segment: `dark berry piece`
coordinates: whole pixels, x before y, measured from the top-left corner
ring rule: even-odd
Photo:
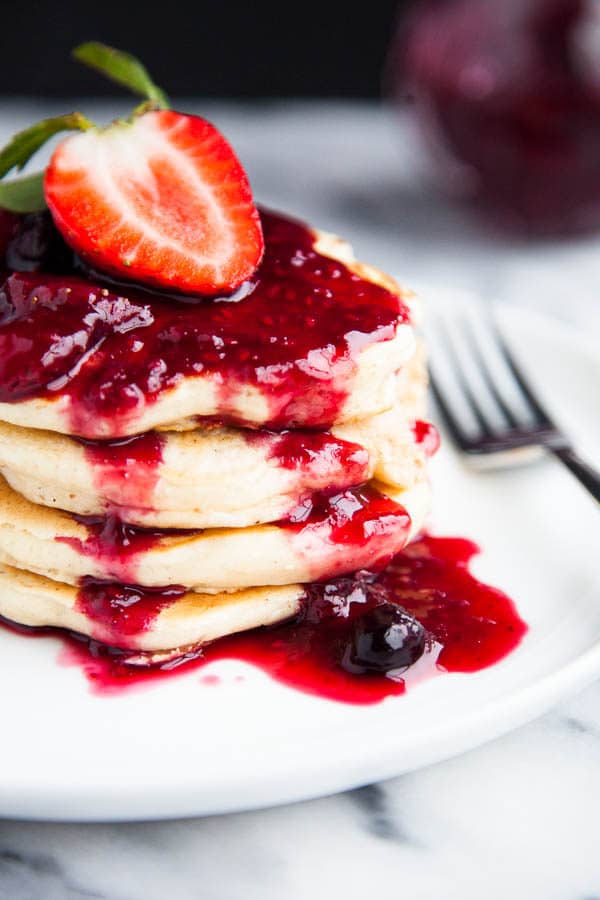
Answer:
[[[5,262],[7,269],[20,272],[33,272],[41,271],[62,274],[70,272],[73,266],[73,254],[56,227],[49,212],[45,211],[23,215],[6,247]]]
[[[406,669],[415,663],[424,653],[426,641],[426,633],[422,624],[401,607],[391,603],[383,603],[359,617],[355,621],[351,639],[345,650],[341,667],[352,673],[376,672],[384,673],[394,669]]]
[[[7,246],[12,239],[18,227],[20,221],[22,217],[17,214],[4,209],[0,208],[0,260],[5,258]]]

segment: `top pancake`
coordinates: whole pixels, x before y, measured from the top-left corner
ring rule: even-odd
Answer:
[[[190,303],[153,294],[133,286],[108,287],[100,281],[35,273],[14,274],[0,290],[0,419],[13,424],[93,438],[114,438],[137,434],[191,417],[215,417],[234,425],[275,428],[328,427],[341,422],[376,414],[393,405],[395,374],[415,351],[407,296],[384,274],[351,260],[348,246],[331,236],[320,234],[279,215],[262,213],[267,251],[257,273],[236,297]]]

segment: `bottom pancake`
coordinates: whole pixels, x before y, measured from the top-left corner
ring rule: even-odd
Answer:
[[[19,624],[31,627],[55,627],[78,633],[116,647],[154,654],[181,655],[189,648],[205,644],[224,636],[284,621],[298,613],[304,592],[302,585],[255,588],[231,593],[205,594],[191,592],[177,593],[161,605],[161,596],[149,594],[144,616],[126,622],[127,607],[119,607],[119,598],[113,596],[113,605],[106,599],[106,585],[91,585],[86,589],[60,583],[38,575],[0,564],[0,616]],[[134,589],[124,588],[132,594]],[[154,661],[143,658],[145,663]]]

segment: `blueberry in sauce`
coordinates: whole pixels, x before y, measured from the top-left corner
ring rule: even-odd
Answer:
[[[344,653],[341,664],[345,670],[355,674],[361,674],[366,672],[383,673],[396,669],[404,670],[412,665],[423,655],[426,645],[426,633],[423,625],[400,606],[392,603],[383,603],[360,616],[354,622],[351,636]]]
[[[6,247],[5,256],[5,265],[7,269],[20,272],[34,272],[43,271],[57,274],[70,273],[73,269],[74,255],[55,226],[50,213],[46,210],[21,216]]]

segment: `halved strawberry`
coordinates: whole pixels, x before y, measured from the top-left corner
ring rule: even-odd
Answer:
[[[212,124],[201,118],[163,109],[145,112],[129,121],[118,121],[105,128],[91,127],[62,141],[53,154],[44,179],[45,198],[54,219],[67,242],[92,266],[115,276],[181,292],[207,294],[233,291],[255,271],[264,250],[260,221],[245,172],[230,145]]]
[[[73,51],[73,57],[144,98],[128,120],[119,120],[101,129],[79,112],[48,118],[20,131],[0,151],[0,208],[17,213],[37,212],[49,206],[55,222],[70,245],[95,267],[112,275],[183,293],[214,294],[233,291],[253,273],[263,254],[263,236],[246,174],[228,142],[211,124],[200,118],[170,111],[166,94],[153,81],[143,64],[130,54],[95,41],[83,43]],[[6,181],[1,180],[14,169],[20,170],[48,139],[62,131],[80,131],[77,136],[64,140],[54,152],[48,171]]]

